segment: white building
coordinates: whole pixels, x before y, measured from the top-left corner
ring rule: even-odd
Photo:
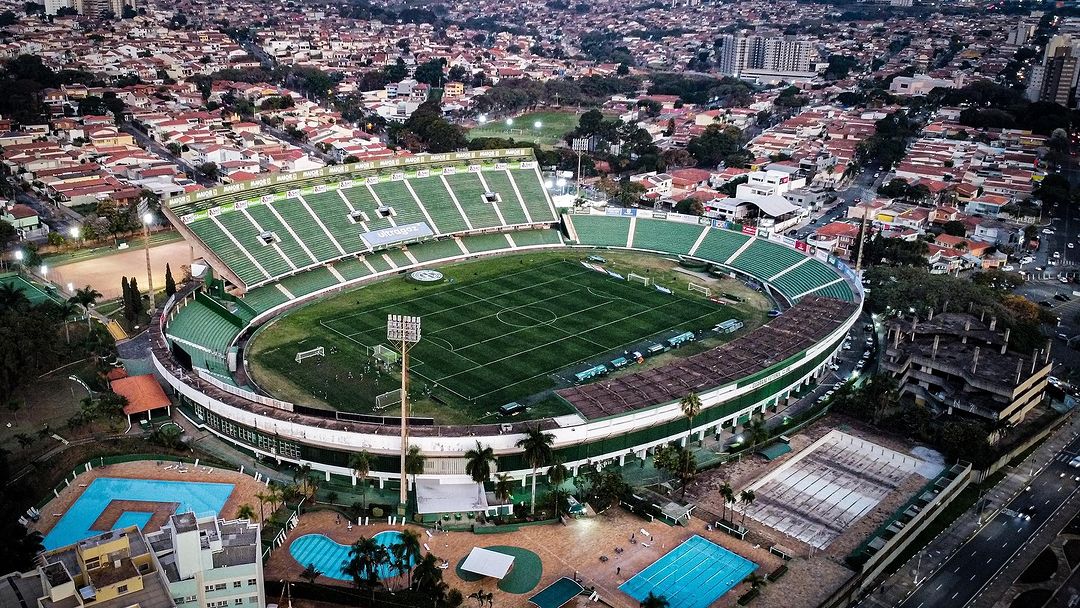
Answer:
[[[769,169],[749,173],[747,182],[738,186],[734,197],[711,200],[706,205],[706,215],[729,221],[744,223],[754,223],[759,227],[775,232],[780,232],[796,223],[810,211],[792,203],[785,196],[788,192],[804,187],[806,181],[804,177],[796,177],[795,170]]]
[[[816,73],[814,66],[817,53],[816,42],[810,40],[790,37],[769,37],[754,35],[748,36],[727,34],[721,37],[723,44],[720,51],[719,66],[722,73],[734,76],[751,78],[789,76],[795,79],[813,77]]]

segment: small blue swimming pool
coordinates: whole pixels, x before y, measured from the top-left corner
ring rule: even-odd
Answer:
[[[706,608],[744,579],[757,568],[756,564],[699,536],[695,535],[675,548],[618,588],[640,602],[651,592],[668,600],[670,608]]]
[[[293,541],[290,546],[290,553],[297,562],[305,567],[311,564],[325,576],[338,580],[351,581],[351,577],[344,572],[344,565],[349,558],[350,546],[341,544],[322,534],[308,534]],[[393,545],[399,544],[402,534],[396,531],[384,531],[371,537],[376,543],[388,549]],[[397,576],[399,571],[383,563],[376,572],[380,580]],[[415,558],[409,565],[415,565]]]
[[[75,502],[44,538],[43,545],[48,550],[74,543],[102,532],[90,529],[113,500],[120,500],[173,503],[180,503],[176,512],[219,513],[234,489],[234,485],[225,483],[185,482],[142,479],[131,479],[102,477],[92,481]],[[130,525],[145,526],[152,517],[152,512],[132,510],[121,513],[111,529],[119,529]],[[50,517],[51,513],[43,513],[42,517]]]

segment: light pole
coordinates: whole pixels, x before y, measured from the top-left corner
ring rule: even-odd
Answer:
[[[75,242],[76,249],[79,245],[79,240],[81,235],[81,231],[79,226],[73,226],[69,229],[69,233],[71,237]]]
[[[406,455],[408,451],[408,410],[407,406],[408,366],[408,354],[410,349],[420,341],[421,331],[421,317],[397,315],[390,314],[387,319],[387,340],[399,345],[401,356],[400,420],[401,433],[399,515],[404,515],[407,507],[407,494]]]
[[[149,212],[145,212],[142,217],[144,240],[144,247],[146,263],[149,301],[150,302],[149,311],[152,316],[155,306],[155,299],[152,276],[149,240],[149,230],[150,226],[153,222],[154,216]]]

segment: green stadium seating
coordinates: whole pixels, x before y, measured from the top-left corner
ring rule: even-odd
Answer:
[[[694,254],[696,257],[719,263],[724,263],[744,245],[752,237],[741,233],[718,229],[711,229]]]
[[[354,257],[350,257],[339,261],[334,264],[334,268],[347,280],[355,280],[372,274],[365,264],[358,258]]]
[[[303,268],[318,262],[305,251],[301,245],[288,231],[273,213],[267,205],[253,205],[248,208],[248,212],[253,220],[264,229],[276,233],[279,239],[278,246],[285,253],[296,268]]]
[[[704,229],[701,225],[650,219],[638,218],[634,233],[633,248],[644,249],[679,254],[688,254]]]
[[[521,202],[515,192],[505,171],[485,171],[479,175],[486,184],[489,190],[499,195],[501,201],[497,204],[507,225],[528,224],[530,219],[527,218]]]
[[[280,281],[281,285],[298,298],[327,287],[340,284],[340,282],[326,267],[322,266],[285,278]]]
[[[401,249],[396,248],[392,248],[381,252],[391,259],[397,268],[401,268],[413,265],[413,263],[404,253]]]
[[[396,224],[401,225],[421,222],[427,224],[429,223],[414,198],[402,180],[395,182],[382,182],[372,185],[373,189],[383,203],[393,208],[396,214],[393,218]],[[436,227],[431,227],[434,232]]]
[[[854,301],[855,297],[850,287],[846,281],[842,281],[818,290],[809,295],[828,297],[849,301]]]
[[[493,205],[484,201],[483,196],[485,189],[477,176],[470,172],[460,172],[445,177],[461,207],[468,216],[470,222],[474,228],[487,228],[503,225],[499,220]]]
[[[575,215],[569,217],[576,231],[580,244],[607,247],[626,247],[630,225],[630,217],[616,216]]]
[[[361,225],[352,223],[349,219],[349,209],[336,190],[315,194],[309,194],[304,197],[309,206],[315,212],[345,250],[350,253],[363,251],[367,248],[358,235],[362,230]]]
[[[436,226],[432,227],[437,233],[446,234],[467,231],[468,227],[439,176],[424,178],[414,178],[410,180],[410,184],[428,212]]]
[[[463,255],[463,254],[456,241],[452,238],[446,238],[438,241],[429,241],[424,243],[409,245],[407,250],[421,263],[450,258]]]
[[[773,280],[772,283],[786,295],[791,296],[797,296],[805,292],[813,290],[833,281],[837,278],[837,273],[818,260],[810,259]]]
[[[390,270],[392,268],[389,264],[383,257],[383,251],[367,254],[364,259],[374,268],[377,273],[379,273]]]
[[[363,185],[341,191],[357,211],[364,211],[370,220],[364,223],[370,231],[391,227],[393,226],[388,219],[379,216],[377,212],[378,207],[378,203],[372,195],[368,187]]]
[[[523,247],[541,245],[562,245],[559,231],[554,229],[543,229],[541,230],[524,230],[511,233],[510,235],[512,239],[518,247]]]
[[[286,260],[272,246],[263,244],[259,239],[260,231],[247,218],[242,212],[234,211],[221,214],[216,218],[259,263],[271,276],[279,276],[291,272],[292,268]]]
[[[729,265],[763,281],[768,281],[772,276],[805,259],[805,255],[795,250],[779,244],[755,238],[755,241],[734,259]]]
[[[554,215],[545,195],[543,185],[538,178],[536,170],[532,169],[510,169],[509,174],[517,186],[534,222],[554,221],[558,219]]]
[[[505,249],[509,249],[510,245],[503,234],[499,233],[497,234],[485,234],[463,237],[462,241],[466,248],[472,253],[478,253]]]
[[[182,307],[167,327],[166,335],[202,346],[219,355],[224,356],[233,338],[239,333],[240,329],[236,324],[213,310],[208,306],[198,301],[192,300]],[[190,353],[191,349],[185,349]]]
[[[246,304],[259,313],[269,310],[275,306],[282,304],[290,300],[276,285],[266,285],[249,291],[243,296],[243,300]]]
[[[266,275],[246,256],[214,221],[210,219],[201,219],[190,224],[189,228],[246,284],[255,284],[266,279]]]
[[[303,243],[316,257],[320,261],[325,261],[339,257],[343,254],[338,248],[304,205],[300,199],[288,199],[273,204],[274,208]]]

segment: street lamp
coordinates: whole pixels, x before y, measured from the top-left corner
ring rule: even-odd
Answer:
[[[409,350],[420,341],[421,331],[421,317],[390,314],[387,319],[387,340],[400,346],[401,359],[400,418],[401,443],[400,466],[400,500],[399,513],[404,515],[407,507],[408,491],[406,468],[406,457],[408,450],[408,398]]]
[[[534,128],[538,130],[542,128],[542,121],[538,120],[534,122]]]
[[[480,114],[478,118],[478,120],[479,124],[483,125],[484,123],[485,125],[488,120],[487,115],[485,114]]]
[[[154,220],[153,214],[148,211],[143,214],[142,218],[144,238],[144,247],[146,263],[149,300],[150,304],[149,311],[152,315],[155,307],[155,299],[152,276],[149,240],[149,229]]]
[[[79,244],[79,240],[81,235],[81,230],[79,226],[73,226],[69,229],[69,233],[72,239],[76,242],[76,246],[80,245]]]
[[[48,265],[44,264],[40,264],[39,271],[45,281],[47,282]]]
[[[505,124],[507,127],[511,127],[513,124],[513,118],[507,118],[505,122]]]

